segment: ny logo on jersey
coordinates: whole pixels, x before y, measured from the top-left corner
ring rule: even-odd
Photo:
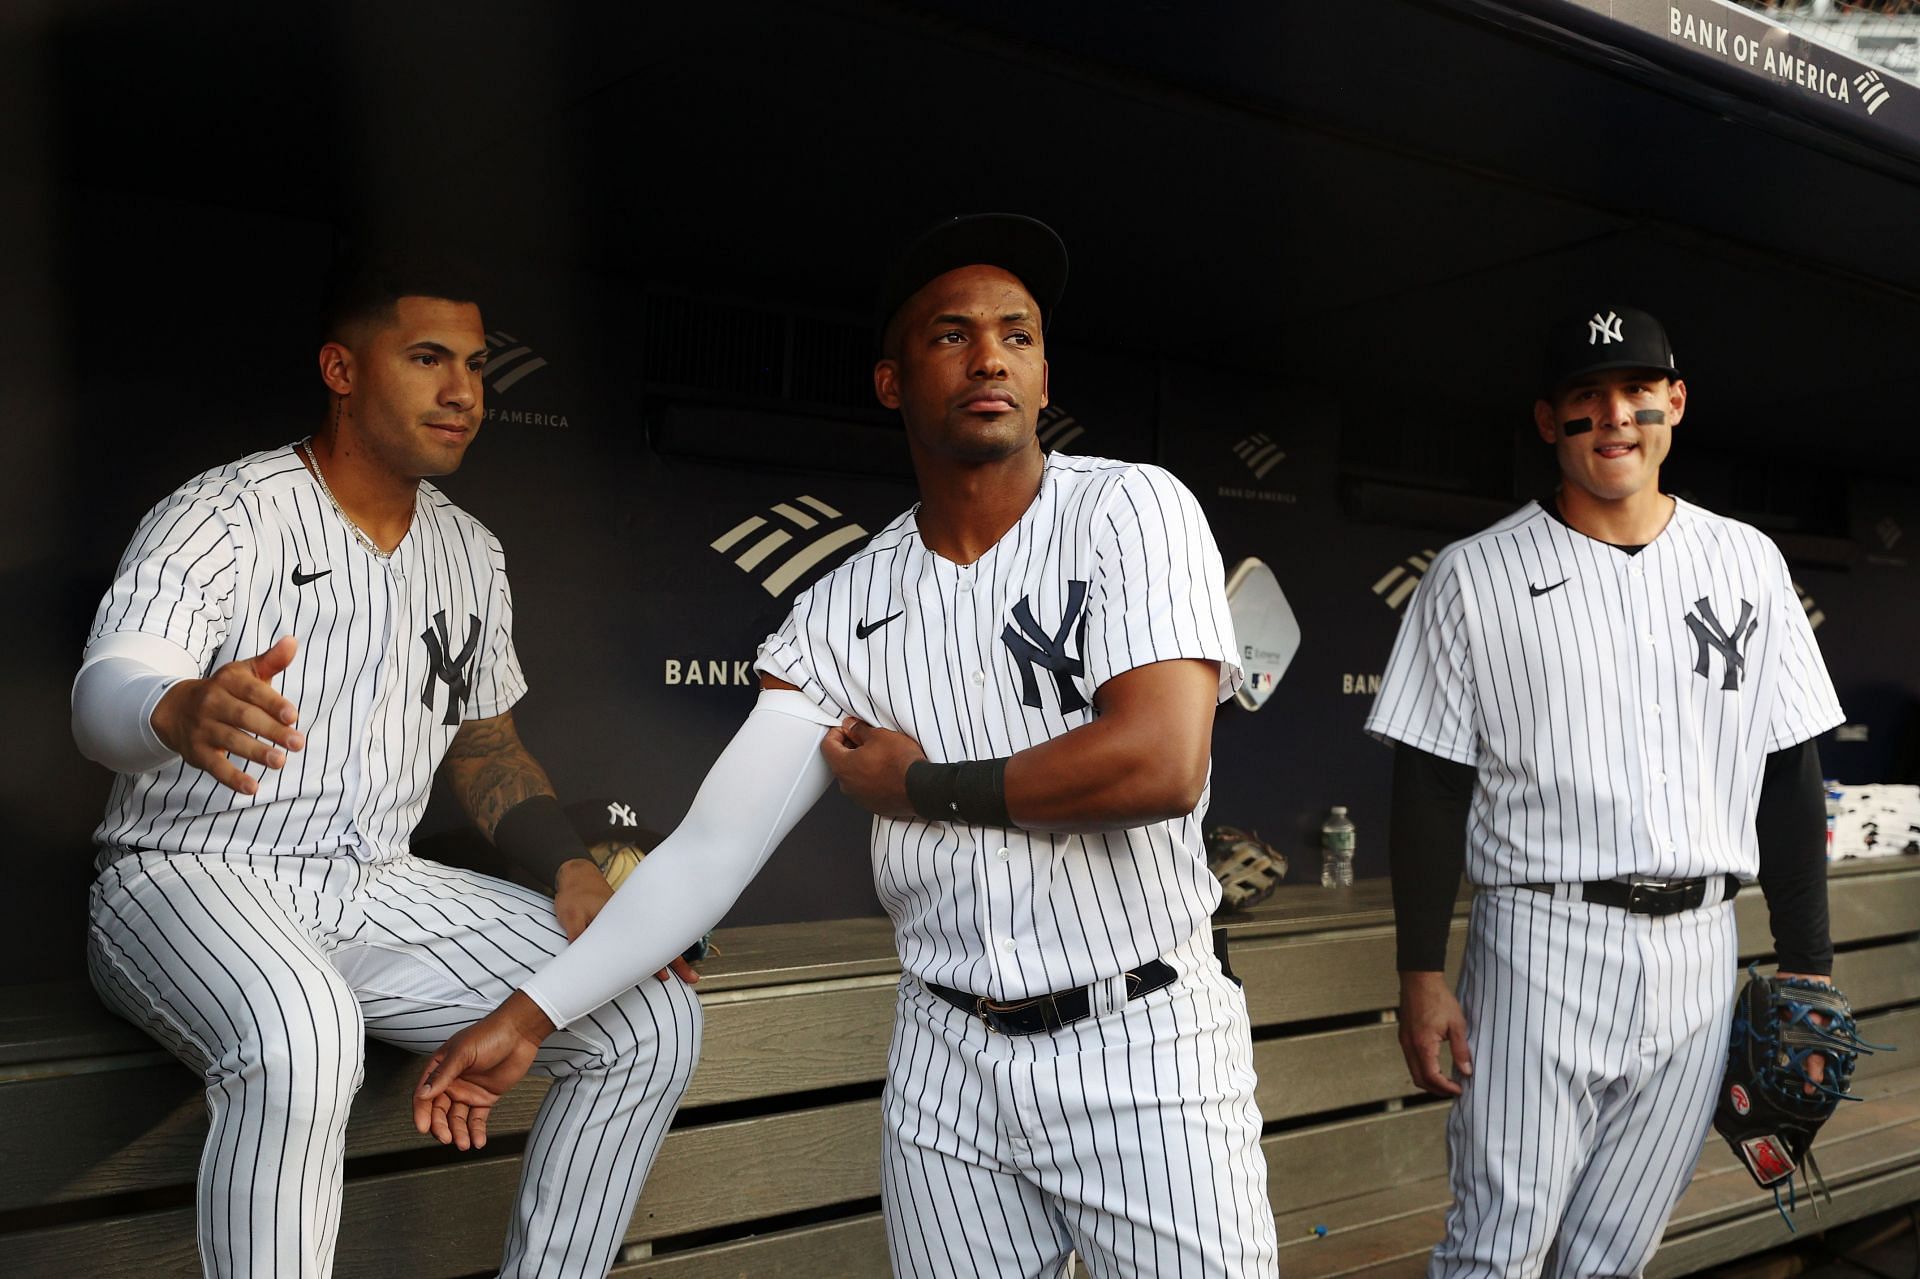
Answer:
[[[1742,598],[1740,619],[1729,633],[1718,620],[1707,599],[1703,597],[1695,603],[1698,614],[1688,614],[1684,620],[1697,641],[1698,654],[1693,673],[1704,678],[1710,678],[1710,652],[1719,651],[1725,664],[1722,691],[1737,691],[1744,671],[1745,657],[1740,650],[1758,627],[1752,604]]]
[[[1596,312],[1589,321],[1589,344],[1610,344],[1617,341],[1623,342],[1622,319],[1612,310],[1604,319]]]
[[[442,725],[458,725],[461,721],[461,708],[472,697],[471,664],[475,658],[481,630],[480,618],[470,614],[467,637],[458,655],[452,657],[445,610],[434,613],[431,625],[420,634],[428,650],[429,671],[421,696],[423,704],[432,710],[435,682],[445,682],[450,693]]]
[[[1088,582],[1070,579],[1065,614],[1057,631],[1049,633],[1036,621],[1026,596],[1011,609],[1015,624],[1006,624],[1001,638],[1020,665],[1023,704],[1038,709],[1042,704],[1035,668],[1036,664],[1052,673],[1055,680],[1062,713],[1071,713],[1089,705],[1071,680],[1084,674],[1085,630],[1084,606]],[[1066,650],[1068,639],[1078,625],[1077,644],[1083,656],[1070,656]]]

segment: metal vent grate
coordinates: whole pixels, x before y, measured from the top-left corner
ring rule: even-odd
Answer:
[[[701,392],[792,408],[853,410],[864,417],[878,410],[871,393],[872,339],[866,325],[855,321],[807,316],[765,307],[671,294],[649,294],[645,303],[644,377],[652,390],[674,393]]]

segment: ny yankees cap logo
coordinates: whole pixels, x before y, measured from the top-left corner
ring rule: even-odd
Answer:
[[[1741,615],[1730,633],[1717,618],[1708,600],[1703,597],[1694,603],[1698,614],[1690,613],[1683,619],[1697,641],[1698,653],[1693,673],[1703,678],[1710,678],[1711,652],[1719,652],[1725,665],[1721,691],[1738,691],[1746,660],[1741,648],[1751,637],[1758,625],[1753,606],[1749,601],[1741,600]]]
[[[1057,631],[1048,633],[1033,616],[1029,597],[1024,596],[1012,607],[1014,622],[1004,626],[1001,638],[1020,665],[1023,704],[1039,710],[1043,705],[1034,668],[1037,664],[1054,676],[1062,714],[1082,710],[1089,704],[1072,681],[1084,674],[1085,626],[1084,604],[1089,583],[1070,579],[1065,615]],[[1081,658],[1066,653],[1068,639],[1078,624]]]
[[[1608,344],[1625,341],[1622,329],[1622,318],[1615,312],[1610,310],[1604,320],[1597,311],[1588,322],[1590,334],[1589,345],[1600,344]]]
[[[629,806],[616,800],[607,804],[607,820],[609,825],[622,825],[635,828],[639,825],[636,811]]]

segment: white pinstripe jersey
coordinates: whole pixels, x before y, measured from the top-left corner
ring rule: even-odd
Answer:
[[[1241,678],[1220,558],[1205,518],[1188,490],[1161,468],[1055,454],[1047,459],[1039,494],[1018,522],[973,565],[957,565],[927,550],[910,509],[799,599],[783,625],[759,650],[758,669],[794,684],[825,709],[910,735],[936,763],[1007,756],[1092,721],[1094,690],[1113,676],[1156,661],[1192,657],[1221,663],[1220,697],[1229,697]],[[870,842],[877,893],[892,918],[904,969],[924,979],[1004,1000],[1024,997],[1107,979],[1172,949],[1205,926],[1221,892],[1205,861],[1201,830],[1206,793],[1185,818],[1106,834],[1074,835],[876,817]]]
[[[95,833],[102,867],[129,847],[172,852],[343,855],[375,863],[401,855],[428,801],[433,775],[463,719],[492,717],[510,708],[526,689],[511,637],[512,607],[501,548],[490,532],[427,483],[420,484],[410,531],[386,561],[362,547],[290,446],[255,454],[192,479],[150,511],[139,525],[97,614],[88,640],[136,631],[171,642],[189,654],[204,676],[229,661],[258,654],[285,634],[299,637],[297,656],[275,686],[298,707],[307,743],[279,772],[236,759],[261,784],[255,796],[241,796],[178,758],[150,773],[116,776],[105,818]]]
[[[1770,538],[1743,524],[1677,500],[1673,517],[1657,538],[1634,556],[1571,529],[1535,503],[1445,550],[1433,562],[1407,611],[1366,731],[1478,768],[1468,827],[1467,875],[1480,885],[1612,879],[1632,874],[1689,877],[1729,871],[1751,880],[1759,867],[1753,821],[1767,753],[1812,738],[1844,717],[1784,560]]]

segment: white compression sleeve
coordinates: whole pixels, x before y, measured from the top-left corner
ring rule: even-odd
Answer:
[[[71,698],[73,736],[83,755],[117,772],[135,774],[151,771],[174,759],[176,754],[161,741],[152,726],[151,715],[161,698],[176,682],[199,675],[191,654],[164,639],[135,633],[120,633],[104,636],[89,648],[73,686]]]
[[[828,727],[839,722],[794,690],[763,690],[752,713],[707,774],[687,814],[676,830],[640,863],[583,934],[521,987],[558,1028],[565,1026],[663,968],[722,918],[780,842],[826,789],[832,777],[818,747]]]

